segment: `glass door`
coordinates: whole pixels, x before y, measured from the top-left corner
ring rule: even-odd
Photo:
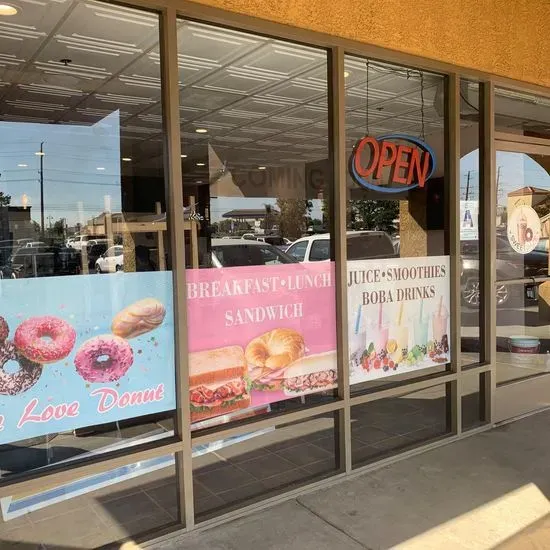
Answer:
[[[520,136],[508,137],[496,141],[496,281],[494,290],[496,297],[496,375],[497,383],[496,406],[496,420],[500,421],[550,405],[550,309],[549,243],[550,229],[550,147],[542,140]],[[526,141],[517,142],[518,138]]]

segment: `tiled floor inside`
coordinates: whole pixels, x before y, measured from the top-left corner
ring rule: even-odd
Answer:
[[[317,417],[303,422],[282,426],[252,438],[193,459],[195,500],[196,509],[200,519],[265,498],[268,494],[301,485],[331,474],[336,470],[334,431],[334,416]],[[175,523],[177,511],[174,469],[172,465],[160,470],[100,489],[0,524],[0,549],[92,548],[152,529]],[[444,392],[441,386],[405,397],[382,400],[352,408],[353,463],[357,465],[446,433]]]

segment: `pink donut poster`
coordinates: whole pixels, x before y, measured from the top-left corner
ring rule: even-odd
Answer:
[[[9,443],[29,438],[175,409],[175,382],[172,272],[149,272],[144,273],[122,273],[108,276],[88,275],[0,281],[0,444]]]

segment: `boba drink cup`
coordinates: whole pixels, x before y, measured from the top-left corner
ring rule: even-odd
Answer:
[[[418,318],[414,326],[414,344],[421,347],[425,353],[428,341],[428,337],[429,319],[424,317],[423,319]]]

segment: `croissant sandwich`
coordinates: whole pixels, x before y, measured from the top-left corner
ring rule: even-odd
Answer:
[[[252,340],[246,348],[245,354],[253,389],[261,391],[278,391],[282,389],[282,383],[287,367],[305,354],[305,344],[303,336],[293,329],[279,328],[268,332]]]
[[[334,389],[337,385],[337,359],[335,351],[331,351],[300,358],[287,368],[283,382],[283,387],[285,394],[289,397]]]

